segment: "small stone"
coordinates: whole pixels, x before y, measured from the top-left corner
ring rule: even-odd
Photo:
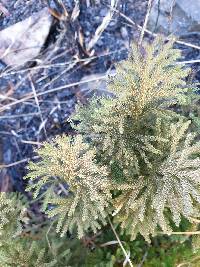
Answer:
[[[103,19],[99,16],[96,16],[93,18],[96,23],[100,23],[102,20]]]
[[[57,124],[59,123],[59,119],[56,117],[54,117],[53,120],[54,123]]]
[[[90,36],[90,32],[88,31],[86,31],[85,34],[85,36],[88,36],[86,37]]]
[[[112,26],[110,27],[116,26],[117,22],[115,20],[111,20],[110,24],[108,25],[110,26]]]
[[[126,40],[127,38],[128,40],[128,32],[126,28],[127,27],[121,27],[120,31],[122,38]]]
[[[104,9],[101,9],[99,14],[100,14],[101,17],[105,17],[107,15],[108,11],[108,9],[106,8],[102,8]]]
[[[97,44],[99,47],[103,46],[104,43],[102,39],[99,39],[97,43]]]

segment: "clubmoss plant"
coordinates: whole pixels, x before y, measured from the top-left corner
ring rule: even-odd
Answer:
[[[24,199],[20,195],[0,194],[0,263],[6,267],[32,267],[36,266],[51,267],[73,266],[115,266],[119,261],[123,264],[123,255],[116,249],[106,252],[100,249],[117,243],[113,239],[113,225],[116,227],[123,240],[134,240],[138,234],[137,240],[128,244],[124,241],[126,248],[134,248],[134,254],[138,250],[141,257],[141,248],[145,247],[140,234],[149,242],[162,239],[162,237],[150,238],[162,232],[168,235],[184,221],[191,226],[194,221],[198,222],[200,202],[200,152],[199,129],[197,124],[187,118],[187,111],[190,103],[196,103],[196,89],[186,83],[186,78],[191,70],[182,65],[177,63],[181,56],[180,51],[173,48],[174,40],[166,41],[160,35],[150,44],[146,44],[142,46],[132,45],[128,59],[116,65],[116,76],[108,78],[108,89],[112,92],[111,96],[95,96],[85,105],[78,103],[75,112],[70,118],[72,126],[77,133],[74,137],[66,136],[58,136],[50,142],[46,142],[36,151],[40,159],[28,164],[27,184],[27,191],[31,192],[44,217],[39,223],[36,219],[37,215],[33,215],[29,201]],[[95,253],[86,255],[86,250],[81,247],[81,242],[95,246],[98,239],[102,242]],[[148,256],[152,264],[146,263],[152,266],[157,265],[157,260]],[[197,258],[190,255],[186,262],[195,262]],[[180,255],[187,246],[185,242],[180,248]],[[180,262],[175,260],[173,255],[169,262]],[[106,232],[112,233],[111,239],[107,236]],[[196,244],[198,248],[199,242],[196,238]],[[112,227],[105,226],[109,222]],[[189,243],[189,238],[183,238]],[[67,249],[71,244],[72,250]],[[174,242],[173,236],[169,239]],[[80,240],[73,238],[77,236]],[[148,250],[147,242],[145,246]]]
[[[111,199],[111,195],[108,184],[109,182],[107,168],[99,165],[95,163],[95,151],[89,148],[88,144],[83,142],[82,136],[78,135],[74,138],[72,138],[65,136],[58,137],[51,143],[45,143],[43,147],[37,151],[42,159],[40,162],[29,164],[29,169],[30,171],[26,178],[28,178],[33,182],[28,188],[28,190],[35,190],[34,198],[38,196],[40,189],[45,188],[44,196],[45,210],[50,217],[58,217],[57,231],[61,233],[62,237],[68,230],[72,233],[76,226],[78,232],[78,236],[81,238],[88,229],[92,229],[95,233],[97,229],[100,229],[100,224],[105,224],[107,213],[106,209],[109,205],[109,200]],[[52,205],[50,209],[48,204]]]
[[[117,73],[115,77],[108,79],[108,87],[113,93],[115,97],[95,97],[86,105],[78,105],[74,114],[71,119],[80,123],[72,125],[77,131],[78,135],[73,138],[65,137],[58,137],[51,143],[46,143],[38,152],[41,158],[39,162],[29,164],[29,173],[26,178],[33,180],[27,190],[33,189],[35,198],[40,192],[44,191],[47,214],[58,220],[57,230],[63,234],[76,228],[80,238],[89,230],[95,231],[105,224],[107,217],[111,210],[115,221],[134,239],[139,232],[148,242],[150,234],[155,235],[158,229],[170,234],[172,222],[178,227],[182,216],[188,219],[198,216],[200,199],[199,187],[200,183],[200,144],[195,133],[190,131],[190,121],[177,113],[175,107],[187,102],[188,94],[193,90],[187,87],[185,80],[190,70],[184,66],[176,63],[180,56],[180,51],[173,48],[173,39],[166,42],[159,35],[152,44],[146,44],[142,47],[133,44],[128,59],[116,66]]]
[[[49,228],[48,224],[44,227],[40,227],[33,218],[28,215],[28,205],[27,207],[28,200],[21,196],[22,195],[12,194],[0,193],[0,262],[2,267],[33,267],[37,266],[46,267],[68,267],[68,261],[71,255],[69,249],[67,249],[66,245],[61,238],[58,239],[54,233],[54,237],[47,241],[47,231]],[[36,227],[37,231],[34,231]]]

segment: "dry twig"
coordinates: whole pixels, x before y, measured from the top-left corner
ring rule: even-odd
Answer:
[[[144,35],[147,25],[151,10],[152,5],[152,1],[154,0],[149,0],[148,3],[147,11],[146,14],[143,26],[141,32],[139,40],[138,45],[141,46],[143,39]]]
[[[12,167],[18,165],[22,163],[28,162],[30,159],[31,158],[25,158],[27,159],[23,159],[9,164],[4,164],[0,165],[0,170],[6,168]],[[36,156],[31,159],[36,159],[40,157],[38,156]]]
[[[127,261],[131,267],[133,267],[133,265],[130,259],[130,255],[128,255],[122,244],[122,243],[116,231],[115,230],[115,229],[109,217],[108,216],[108,220],[113,232],[114,233],[119,244],[122,250],[125,257],[125,261]]]
[[[189,235],[187,236],[196,235],[200,235],[200,231],[187,231],[185,232],[171,232],[167,233],[163,232],[157,232],[157,234],[161,234],[166,235],[164,234],[169,235]]]
[[[98,27],[95,32],[95,34],[88,44],[87,47],[87,51],[91,51],[91,50],[97,42],[102,34],[109,24],[113,16],[114,12],[114,10],[117,6],[118,0],[111,0],[111,2],[110,9],[105,17],[104,17],[102,22]]]
[[[140,31],[141,31],[143,27],[134,22],[134,21],[118,10],[116,8],[112,8],[112,10],[113,10],[117,13],[133,26],[137,27]],[[175,40],[175,43],[184,45],[188,47],[194,48],[195,49],[200,50],[200,46],[195,45],[190,43],[179,40]],[[149,34],[154,37],[158,36],[157,35],[157,34],[152,32],[152,31],[146,29],[143,31]],[[165,38],[168,39],[168,37]]]
[[[80,85],[86,83],[96,81],[96,78],[92,78],[94,79],[90,79],[82,81],[76,82],[69,84],[65,85],[55,88],[47,90],[43,92],[37,93],[37,97],[50,93],[62,90],[68,88]],[[15,101],[4,106],[0,108],[0,112],[2,112],[11,107],[15,105],[31,99],[35,97],[34,96],[33,93],[28,94],[30,95],[24,97],[21,99]],[[100,77],[97,78],[100,79],[98,80],[107,78],[107,75],[103,75]]]
[[[40,107],[39,100],[38,102],[37,92],[36,92],[34,84],[32,80],[32,78],[29,74],[29,78],[31,85],[31,86],[35,100],[38,110],[40,116],[41,122],[43,126],[42,128],[43,128],[46,139],[47,139],[47,132],[46,130],[44,121]]]

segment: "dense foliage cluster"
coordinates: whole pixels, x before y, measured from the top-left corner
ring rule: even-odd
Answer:
[[[112,96],[93,97],[87,105],[78,104],[75,113],[71,118],[72,126],[78,133],[74,137],[64,136],[57,137],[49,143],[45,142],[37,152],[40,157],[40,161],[30,162],[27,175],[28,183],[27,191],[33,191],[34,198],[42,199],[42,211],[46,213],[52,223],[57,222],[56,230],[64,237],[68,234],[77,233],[79,238],[84,239],[85,235],[92,232],[96,233],[112,219],[113,223],[133,241],[139,232],[148,242],[161,231],[169,235],[174,228],[179,226],[183,219],[189,222],[193,219],[199,217],[200,191],[200,143],[193,122],[189,121],[180,110],[189,103],[190,99],[195,96],[195,91],[185,82],[190,70],[184,66],[176,63],[180,56],[180,51],[173,48],[173,40],[166,42],[159,36],[150,44],[146,44],[142,47],[133,44],[128,59],[116,66],[116,76],[108,79],[108,88],[112,92]],[[60,263],[66,258],[65,265],[69,257],[69,251],[65,249],[67,255],[60,255],[56,249],[52,255],[43,236],[39,241],[27,240],[21,242],[21,234],[27,226],[23,216],[17,209],[13,208],[12,199],[8,199],[1,195],[0,212],[1,216],[0,229],[4,233],[1,237],[0,256],[8,266],[36,266],[31,263],[33,259],[41,266],[67,266]],[[21,226],[16,234],[9,230],[9,237],[4,237],[8,232],[5,227],[12,227],[12,219],[18,217],[20,213],[23,219],[17,220]],[[29,253],[24,254],[24,246],[31,248]],[[14,264],[17,252],[19,263]],[[112,266],[112,257],[109,263],[103,266]],[[63,245],[61,237],[59,247]],[[9,244],[12,238],[12,248]],[[93,264],[92,266],[102,266]],[[8,255],[9,251],[13,253]]]
[[[1,193],[0,196],[1,213],[0,222],[1,229],[0,236],[0,262],[2,267],[32,267],[36,266],[47,267],[67,267],[67,264],[70,257],[70,251],[66,247],[64,240],[56,237],[55,234],[53,239],[51,236],[47,243],[45,233],[49,228],[44,224],[43,228],[39,227],[34,218],[28,211],[27,203],[27,199],[19,195],[14,194],[8,195],[5,193]]]
[[[89,145],[83,142],[82,137],[79,135],[74,139],[65,136],[56,138],[53,143],[45,143],[43,148],[42,148],[37,152],[43,160],[38,163],[32,163],[28,166],[30,171],[26,178],[30,178],[33,182],[28,188],[28,190],[35,189],[35,198],[44,184],[46,187],[45,198],[44,203],[51,204],[53,208],[51,210],[47,204],[46,209],[49,216],[53,217],[58,214],[58,221],[57,230],[62,232],[62,236],[69,230],[72,232],[76,224],[78,230],[78,234],[80,238],[84,236],[84,231],[86,231],[90,228],[94,231],[100,228],[99,222],[105,224],[106,213],[105,210],[108,206],[108,202],[111,197],[107,186],[108,182],[106,167],[95,165],[95,150],[89,149]]]
[[[170,218],[178,225],[182,216],[187,217],[198,215],[198,204],[200,200],[199,187],[199,155],[200,143],[195,141],[195,133],[190,133],[189,128],[190,122],[185,118],[181,118],[171,109],[175,105],[183,105],[187,100],[190,89],[186,87],[185,78],[189,70],[175,63],[180,56],[180,51],[172,48],[172,41],[166,44],[157,38],[152,45],[146,45],[142,50],[135,45],[132,46],[132,51],[128,60],[119,64],[116,76],[109,82],[108,86],[115,93],[115,98],[107,98],[95,99],[87,106],[79,106],[73,118],[80,121],[76,129],[89,139],[91,146],[96,148],[99,163],[108,166],[112,190],[113,184],[118,190],[117,197],[113,197],[112,202],[114,213],[123,228],[130,233],[133,240],[139,231],[148,241],[150,233],[156,234],[158,224],[164,232],[170,232]]]

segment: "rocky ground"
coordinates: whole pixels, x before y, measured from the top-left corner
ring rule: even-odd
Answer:
[[[90,0],[79,1],[67,0],[0,0],[0,113],[0,182],[2,191],[13,190],[23,191],[24,186],[22,178],[25,173],[25,167],[28,159],[35,157],[33,149],[39,147],[41,142],[61,133],[73,134],[68,121],[69,116],[73,111],[78,100],[83,102],[95,92],[101,93],[106,91],[105,83],[97,81],[104,76],[113,72],[115,63],[127,57],[130,41],[137,41],[140,32],[134,24],[143,25],[147,9],[147,1],[135,0],[104,1]],[[181,40],[198,47],[178,43],[177,46],[182,49],[185,60],[200,59],[200,49],[199,32],[195,31],[186,32],[181,36]],[[199,63],[192,64],[195,80],[200,80]],[[25,20],[27,20],[17,28],[12,29],[8,33],[8,27]],[[151,26],[151,30],[156,30],[156,26]],[[7,53],[11,45],[14,49]],[[109,8],[114,3],[114,9]],[[145,36],[151,39],[151,34]],[[26,46],[32,46],[28,51]],[[160,26],[157,19],[156,23]]]

